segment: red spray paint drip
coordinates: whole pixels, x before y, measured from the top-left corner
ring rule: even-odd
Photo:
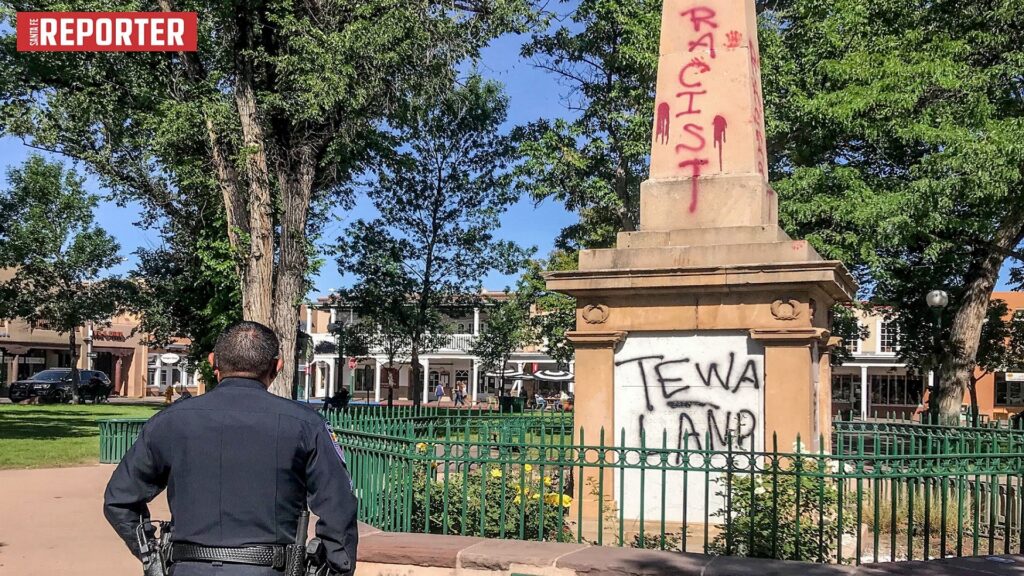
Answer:
[[[717,115],[713,121],[713,126],[714,134],[713,138],[714,146],[718,150],[720,169],[718,170],[723,171],[723,154],[724,144],[726,140],[726,130],[728,126],[727,120],[722,115]]]
[[[658,141],[662,144],[667,144],[670,136],[670,106],[666,101],[658,105],[656,120],[656,141]]]

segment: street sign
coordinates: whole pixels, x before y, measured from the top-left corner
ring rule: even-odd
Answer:
[[[167,353],[160,356],[160,360],[162,364],[167,364],[172,365],[178,363],[180,360],[180,356],[177,354],[171,353]]]
[[[87,354],[88,359],[89,358],[93,358],[92,359],[98,358],[98,353],[96,352],[91,352]]]
[[[353,357],[348,359],[348,366],[350,370],[355,369],[357,365],[357,359]]]
[[[1005,375],[1005,380],[1008,381],[1019,382],[1024,381],[1024,373],[1018,373],[1006,372]]]

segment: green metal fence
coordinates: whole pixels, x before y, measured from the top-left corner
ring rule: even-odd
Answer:
[[[1021,488],[1024,481],[1024,434],[991,434],[974,429],[940,430],[837,425],[834,454],[781,448],[772,439],[762,451],[675,449],[667,436],[641,439],[641,446],[623,447],[625,435],[613,442],[610,435],[574,431],[567,423],[522,420],[512,432],[499,418],[417,417],[410,420],[357,414],[335,424],[360,496],[360,518],[385,530],[575,542],[840,563],[875,562],[1024,551]]]
[[[346,454],[360,502],[360,519],[385,530],[572,542],[838,563],[855,563],[1001,553],[1024,553],[1024,496],[1024,433],[1005,429],[938,427],[901,422],[837,422],[830,443],[819,437],[817,445],[833,447],[810,452],[800,446],[782,447],[771,437],[763,450],[673,448],[670,437],[641,437],[640,446],[625,447],[625,437],[574,429],[570,417],[558,414],[502,414],[491,412],[404,408],[362,409],[329,416]],[[101,422],[101,460],[117,461],[137,435],[141,421]]]

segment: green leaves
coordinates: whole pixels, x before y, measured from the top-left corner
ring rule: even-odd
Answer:
[[[338,243],[338,269],[358,279],[349,296],[360,312],[392,335],[387,339],[403,346],[402,333],[407,337],[414,356],[435,346],[430,337],[444,332],[440,311],[472,306],[482,289],[481,279],[492,270],[515,273],[526,255],[516,244],[494,238],[500,215],[516,198],[508,171],[513,155],[512,142],[498,131],[506,118],[508,102],[498,85],[473,76],[441,97],[416,99],[395,119],[393,140],[400,144],[385,156],[367,193],[381,217],[373,221],[355,221]]]
[[[583,0],[571,15],[572,27],[560,27],[547,34],[536,34],[521,52],[539,67],[552,73],[566,86],[565,99],[573,117],[567,120],[541,121],[517,129],[515,137],[526,160],[515,172],[520,184],[539,202],[552,197],[580,216],[581,224],[564,229],[557,246],[569,249],[606,247],[613,244],[617,230],[634,230],[638,224],[640,183],[647,178],[656,74],[661,2],[650,0]]]
[[[483,370],[501,373],[513,352],[537,341],[537,332],[531,322],[531,302],[520,297],[519,293],[511,294],[506,292],[505,297],[491,301],[487,308],[487,328],[474,342],[470,351],[472,355],[479,357]],[[502,382],[502,392],[504,387],[504,382]]]
[[[5,224],[0,231],[0,269],[10,269],[13,275],[0,283],[0,318],[22,318],[30,323],[45,322],[59,332],[68,333],[90,321],[103,323],[125,310],[134,297],[134,286],[117,278],[102,276],[105,271],[121,262],[118,244],[111,235],[96,226],[92,216],[98,200],[85,191],[80,177],[60,164],[48,162],[39,156],[32,156],[22,166],[8,171],[8,188],[0,192],[0,218]]]
[[[1003,263],[1024,234],[1024,131],[1020,131],[1024,110],[1020,81],[1024,5],[1017,0],[966,3],[883,0],[879,2],[798,0],[782,3],[762,3],[761,44],[772,182],[780,197],[780,222],[793,236],[808,238],[825,257],[844,260],[861,282],[863,296],[893,307],[890,315],[900,327],[901,355],[917,370],[935,367],[937,333],[942,355],[959,367],[973,367],[975,346],[1002,342],[981,329],[985,306],[972,306],[970,315],[958,313],[966,301],[988,298]],[[939,287],[951,293],[951,305],[938,320],[925,305],[924,294]],[[962,384],[970,368],[959,368],[942,377]]]

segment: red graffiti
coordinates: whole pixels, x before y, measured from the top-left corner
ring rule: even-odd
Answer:
[[[660,141],[661,144],[667,144],[670,136],[670,106],[667,102],[663,102],[658,106],[656,120],[656,141]]]
[[[706,7],[697,7],[681,12],[681,17],[689,17],[694,27],[694,31],[700,33],[702,25],[706,25],[711,28],[717,28],[718,24],[714,20],[716,13],[713,9]]]
[[[710,162],[706,159],[693,159],[680,162],[678,167],[683,168],[691,167],[691,202],[689,208],[690,213],[696,212],[698,204],[699,184],[699,178],[701,174],[701,167],[706,165]]]
[[[686,144],[684,143],[678,144],[676,149],[678,154],[680,149],[684,149],[694,151],[699,151],[704,149],[706,145],[706,140],[703,135],[704,127],[696,124],[689,123],[684,126],[683,131],[696,139],[696,144]]]
[[[702,110],[694,107],[696,96],[707,94],[706,89],[705,91],[693,92],[681,92],[676,94],[677,98],[681,98],[685,96],[689,96],[689,100],[687,110],[675,114],[676,117],[692,114],[700,114]]]
[[[704,46],[708,48],[708,53],[712,59],[716,59],[716,54],[714,42],[714,37],[713,33],[709,32],[703,35],[697,40],[689,42],[689,51],[692,52],[698,47]]]
[[[709,65],[701,58],[695,58],[680,70],[679,77],[679,81],[684,87],[691,88],[695,88],[703,86],[701,80],[694,83],[688,82],[686,76],[688,70],[695,69],[697,74],[703,74],[709,72],[711,69]]]
[[[713,119],[714,137],[713,144],[716,149],[718,149],[719,157],[720,171],[723,171],[723,154],[724,144],[726,140],[726,130],[728,126],[727,120],[722,115],[718,115]]]
[[[738,31],[734,30],[726,33],[726,41],[725,45],[728,50],[733,50],[739,47],[741,43],[742,39],[742,34]]]
[[[766,152],[766,140],[762,128],[764,119],[760,75],[760,65],[757,42],[752,37],[750,45],[751,87],[753,102],[752,119],[755,125],[756,170],[763,177],[767,177],[765,164]],[[774,194],[768,186],[768,195]]]
[[[766,175],[766,171],[764,162],[765,152],[764,136],[759,126],[755,130],[756,152],[757,157],[756,161],[757,165],[757,170],[760,175],[764,176]]]

